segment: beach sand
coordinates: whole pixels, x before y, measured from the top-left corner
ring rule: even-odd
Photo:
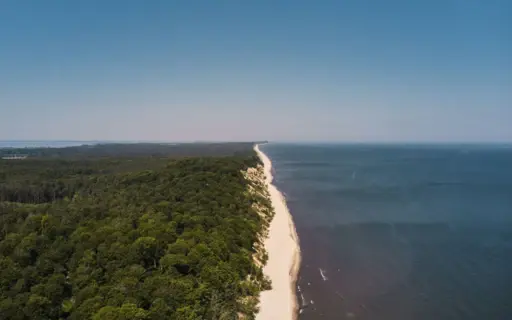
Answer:
[[[255,320],[291,320],[297,318],[298,308],[295,292],[296,281],[300,265],[300,251],[298,239],[291,215],[286,205],[285,198],[281,193],[272,183],[273,178],[271,172],[271,160],[256,146],[254,148],[264,165],[265,174],[267,187],[270,194],[272,205],[275,211],[275,216],[270,224],[268,237],[264,242],[265,248],[268,254],[268,259],[267,264],[263,267],[264,274],[268,276],[272,282],[272,289],[260,293],[260,309]]]

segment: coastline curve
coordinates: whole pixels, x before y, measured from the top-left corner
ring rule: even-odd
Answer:
[[[259,311],[256,316],[256,320],[295,320],[298,316],[298,304],[296,294],[296,284],[301,260],[299,240],[291,214],[287,207],[285,198],[281,192],[273,185],[272,164],[268,156],[261,151],[257,143],[253,148],[264,165],[265,182],[275,214],[270,224],[268,236],[263,243],[268,254],[268,259],[267,263],[263,268],[264,274],[269,277],[272,283],[272,289],[261,292],[260,297]]]

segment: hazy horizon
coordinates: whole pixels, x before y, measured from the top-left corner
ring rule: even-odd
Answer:
[[[178,1],[91,1],[78,3],[60,0],[46,2],[28,1],[4,1],[0,5],[0,140],[42,140],[117,141],[251,141],[255,140],[390,143],[511,143],[512,136],[512,2],[501,0],[459,0],[419,2],[396,0],[386,2],[350,0],[313,2],[309,1],[194,2]]]
[[[0,140],[0,149],[3,143],[25,143],[29,142],[42,143],[63,142],[75,143],[112,144],[120,143],[125,144],[150,143],[158,144],[199,143],[248,143],[246,142],[263,143],[260,141],[266,141],[266,143],[276,144],[319,145],[390,145],[405,146],[409,145],[414,146],[441,146],[445,145],[464,146],[512,146],[512,142],[506,141],[501,142],[497,141],[425,141],[368,141],[320,140],[267,140],[263,139],[259,140],[182,140],[180,141],[166,140],[81,140],[57,139],[49,140],[26,139],[28,140]]]

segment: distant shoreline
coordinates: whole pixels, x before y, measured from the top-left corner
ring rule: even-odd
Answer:
[[[272,169],[272,164],[270,160],[259,148],[257,143],[254,149],[264,165],[265,179],[266,186],[269,192],[272,204],[275,211],[275,215],[269,227],[269,234],[267,238],[264,242],[269,258],[263,269],[265,275],[269,277],[272,282],[272,289],[260,293],[260,310],[256,317],[257,320],[271,320],[275,319],[284,320],[292,320],[297,318],[298,314],[298,306],[296,292],[296,285],[301,257],[300,253],[299,240],[295,228],[292,217],[286,205],[285,199],[281,192],[272,184],[273,178],[271,171]]]

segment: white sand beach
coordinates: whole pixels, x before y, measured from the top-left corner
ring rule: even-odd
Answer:
[[[286,205],[285,199],[281,193],[272,183],[273,178],[271,172],[271,160],[256,146],[254,148],[264,165],[266,184],[271,197],[271,201],[275,211],[275,215],[270,225],[268,238],[263,242],[268,253],[268,260],[263,270],[265,275],[269,277],[272,282],[272,289],[261,293],[260,298],[260,310],[256,317],[257,320],[289,320],[296,319],[298,309],[295,292],[296,279],[300,264],[300,251],[298,239],[291,215]]]

